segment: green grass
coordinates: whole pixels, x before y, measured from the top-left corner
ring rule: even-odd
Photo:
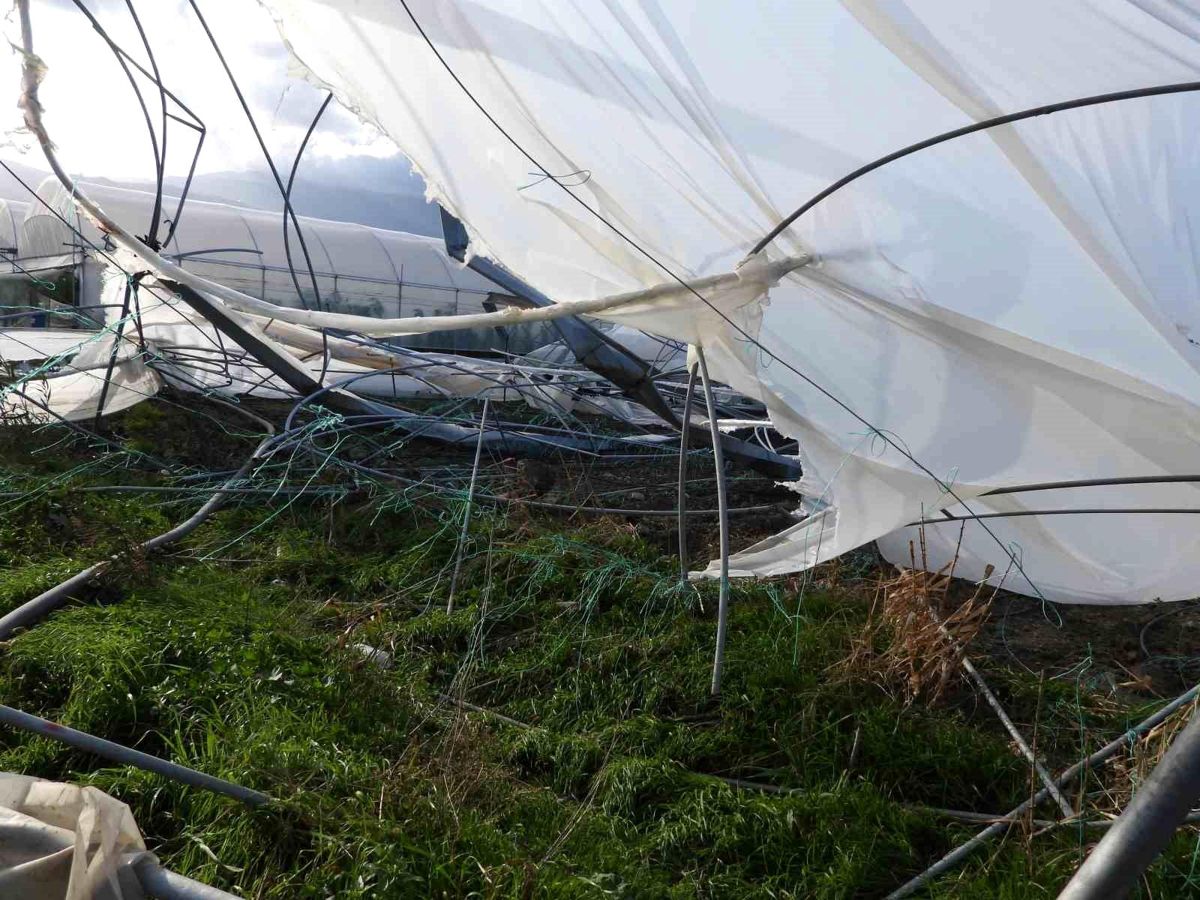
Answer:
[[[678,586],[674,562],[612,522],[571,528],[547,519],[514,523],[492,513],[476,516],[454,613],[444,612],[460,509],[360,501],[227,508],[174,552],[115,573],[75,604],[10,642],[0,657],[0,701],[270,793],[278,802],[258,810],[20,733],[0,730],[0,769],[96,785],[129,804],[149,843],[168,867],[246,897],[759,897],[844,898],[881,896],[974,832],[921,811],[923,805],[1003,813],[1029,794],[1029,773],[988,712],[965,687],[936,709],[905,705],[870,679],[836,675],[867,615],[865,590],[851,578],[834,590],[782,581],[735,585],[723,697],[709,701],[715,586]],[[82,567],[184,517],[195,505],[59,489],[7,510],[0,522],[0,613]],[[1064,831],[1028,839],[1016,831],[932,888],[936,897],[1052,897],[1077,864],[1088,837]],[[1098,712],[1075,684],[1047,683],[991,662],[984,668],[1017,721],[1039,723],[1038,744],[1058,768],[1144,711]],[[1181,896],[1194,891],[1195,833],[1184,833],[1150,875],[1150,897]],[[786,796],[737,790],[711,776],[757,780],[795,790]],[[448,693],[523,723],[518,727],[438,701]],[[359,642],[390,650],[396,665],[383,672],[352,648]],[[47,469],[24,459],[6,471],[17,483]],[[73,473],[70,485],[105,476]],[[160,427],[134,419],[135,431]]]

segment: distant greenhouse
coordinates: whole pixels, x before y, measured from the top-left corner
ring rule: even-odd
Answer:
[[[316,292],[294,229],[288,228],[294,278],[288,264],[282,213],[188,200],[163,253],[195,273],[259,299],[285,307],[317,309],[377,317],[455,315],[485,311],[490,297],[507,298],[490,282],[451,259],[438,239],[349,223],[298,217],[315,275]],[[12,224],[11,240],[18,249],[20,267],[26,271],[71,270],[77,273],[79,308],[95,310],[99,303],[101,249],[111,249],[103,234],[80,216],[69,194],[55,178],[47,178],[38,188],[39,199],[23,212],[10,202],[7,214],[0,214],[0,247],[9,239],[6,229]],[[524,352],[556,338],[543,327],[524,327],[518,337],[509,329],[476,329],[403,339],[406,346],[464,351],[501,350]],[[154,194],[99,184],[82,186],[112,217],[145,235],[153,214]],[[164,196],[158,234],[161,241],[170,231],[178,200]],[[71,229],[76,228],[87,238],[82,241]]]
[[[9,266],[5,271],[11,271],[11,260],[20,255],[19,240],[22,223],[31,204],[9,200],[0,200],[0,255]]]

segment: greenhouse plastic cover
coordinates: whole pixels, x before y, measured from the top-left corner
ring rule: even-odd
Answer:
[[[0,897],[24,900],[140,900],[144,896],[137,878],[127,864],[130,856],[145,855],[145,847],[129,807],[96,788],[52,782],[17,774],[0,773]]]
[[[212,324],[151,278],[143,278],[137,329],[127,328],[118,341],[113,334],[119,320],[128,270],[114,265],[101,268],[99,295],[109,331],[62,329],[7,329],[0,333],[0,365],[23,362],[39,364],[37,373],[16,385],[0,388],[0,419],[18,422],[77,421],[95,418],[98,413],[114,414],[155,395],[165,382],[180,391],[223,394],[230,397],[295,398],[295,391],[216,330]],[[244,326],[292,356],[313,380],[352,383],[355,392],[390,399],[466,397],[525,402],[540,410],[560,414],[602,414],[637,425],[661,421],[643,407],[621,397],[577,390],[578,368],[495,360],[411,350],[370,347],[275,320],[247,319]],[[662,342],[637,333],[643,340],[640,347],[657,359],[666,353]],[[562,348],[554,343],[542,357],[558,357]]]
[[[70,330],[14,329],[0,335],[0,366],[20,360],[39,360],[40,368],[57,370],[52,374],[28,378],[14,384],[0,387],[0,422],[12,424],[43,424],[59,420],[82,421],[94,419],[99,414],[117,413],[155,395],[162,386],[162,381],[138,353],[136,345],[128,341],[117,343],[117,351],[112,351],[117,338],[111,334]]]
[[[1200,330],[1196,222],[1200,195],[1200,97],[1187,93],[1092,106],[988,130],[914,154],[858,180],[814,207],[767,248],[774,258],[812,253],[817,260],[766,291],[708,296],[754,343],[694,296],[613,310],[605,318],[703,346],[716,377],[765,403],[777,428],[800,440],[806,518],[785,533],[733,556],[735,574],[793,572],[878,538],[890,559],[908,564],[911,523],[940,512],[1010,512],[1025,509],[1200,508],[1196,484],[1078,488],[978,498],[990,489],[1050,481],[1188,474],[1200,468]],[[1035,105],[1200,78],[1200,6],[1176,0],[909,0],[763,0],[752,5],[663,0],[405,0],[265,0],[304,71],[396,141],[444,205],[467,225],[475,251],[492,257],[558,301],[575,301],[733,270],[761,237],[807,198],[867,161],[943,131]],[[956,575],[982,579],[989,564],[1010,589],[1064,601],[1115,603],[1194,597],[1200,580],[1200,534],[1192,515],[1080,515],[999,518],[926,527],[931,566],[941,566],[961,547]]]
[[[311,255],[315,277],[325,303],[344,311],[370,315],[425,315],[476,311],[496,285],[449,259],[442,242],[429,237],[307,217],[298,217]],[[284,242],[281,213],[189,199],[185,212],[163,250],[194,272],[260,299],[291,306],[298,305]],[[63,256],[63,248],[82,243],[72,233],[78,231],[85,245],[100,246],[104,240],[96,226],[79,213],[67,188],[51,175],[37,187],[37,202],[24,214],[16,236],[24,268],[37,269],[71,264]],[[102,184],[80,183],[79,187],[117,219],[144,227],[154,208],[154,194]],[[301,247],[294,230],[290,228],[290,250],[308,303],[313,300]],[[177,198],[165,197],[159,227],[161,235],[168,234]],[[5,213],[0,207],[0,244],[5,240]]]

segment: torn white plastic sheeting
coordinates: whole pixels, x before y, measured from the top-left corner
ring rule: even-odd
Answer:
[[[73,329],[14,328],[0,330],[0,362],[8,363],[38,361],[71,353],[94,334],[86,331]]]
[[[45,64],[30,50],[25,53],[23,65],[23,90],[17,105],[24,110],[25,125],[38,141],[54,175],[69,192],[73,205],[115,245],[116,255],[128,254],[149,268],[158,278],[176,282],[207,295],[211,302],[218,301],[230,310],[273,318],[317,328],[337,328],[373,336],[397,336],[482,327],[495,327],[552,320],[574,315],[590,314],[625,306],[636,306],[678,298],[683,294],[695,296],[702,290],[719,294],[729,289],[737,292],[743,276],[740,272],[727,272],[690,281],[673,278],[636,290],[575,302],[558,302],[546,307],[528,309],[509,307],[493,313],[385,319],[354,315],[289,309],[259,300],[220,283],[196,275],[147,245],[111,216],[72,179],[63,168],[44,124],[37,89],[46,72]],[[766,278],[772,285],[788,273],[811,262],[812,256],[804,254],[776,261],[759,260],[751,267],[756,277]],[[23,28],[23,44],[30,46],[30,33]],[[28,2],[21,1],[23,16],[28,12]]]
[[[686,346],[677,341],[668,341],[635,329],[620,325],[601,326],[606,336],[616,341],[623,348],[652,366],[660,372],[667,372],[685,367]],[[559,340],[538,348],[526,354],[527,358],[539,360],[549,364],[560,364],[573,365],[577,361],[574,353],[565,341]]]
[[[506,307],[495,312],[462,315],[385,318],[285,308],[261,301],[218,283],[202,279],[164,260],[154,268],[162,275],[221,299],[228,307],[244,314],[254,314],[312,328],[334,328],[378,337],[416,335],[473,328],[510,326],[549,321],[575,315],[598,315],[618,309],[645,310],[668,305],[681,305],[697,314],[703,314],[702,303],[694,296],[699,292],[711,299],[727,292],[742,293],[746,288],[740,272],[728,272],[693,280],[684,284],[662,279],[641,289],[602,296],[584,301],[559,302],[547,307],[532,308]],[[790,272],[807,264],[810,259],[806,254],[773,261],[763,260],[761,266],[754,266],[754,283],[764,290]],[[631,322],[639,314],[631,313],[624,319]]]
[[[125,855],[147,852],[129,807],[95,788],[52,782],[21,775],[0,773],[0,896],[23,900],[140,900],[144,896],[134,872],[122,863]]]
[[[220,282],[208,279],[180,266],[177,262],[153,250],[131,235],[75,182],[68,197],[103,232],[118,245],[119,253],[133,255],[143,266],[148,265],[157,276],[186,285],[220,301],[231,310],[317,329],[334,328],[377,337],[416,335],[485,327],[501,327],[550,321],[574,315],[594,314],[624,306],[639,306],[691,296],[697,291],[721,292],[740,283],[739,272],[728,272],[699,279],[690,284],[680,284],[670,280],[661,280],[645,288],[572,303],[562,302],[539,308],[506,307],[494,312],[389,318],[288,308],[258,299]],[[774,283],[789,272],[808,263],[810,259],[806,254],[756,266],[756,276]]]
[[[54,374],[18,380],[11,385],[0,387],[0,423],[44,424],[60,420],[83,421],[94,418],[101,410],[100,403],[103,396],[103,415],[119,412],[155,395],[163,385],[159,376],[146,366],[135,345],[122,341],[110,370],[114,337],[83,331],[72,332],[78,351],[72,354],[72,347],[66,347],[62,332],[50,332],[45,342],[39,341],[35,330],[22,330],[20,335],[0,333],[0,344],[16,343],[25,346],[30,360],[68,358],[56,366]]]
[[[274,319],[243,314],[243,324],[288,353],[315,379],[330,385],[346,381],[357,394],[390,399],[485,397],[498,401],[523,401],[538,409],[558,414],[598,413],[628,422],[660,421],[620,396],[590,396],[572,386],[582,375],[578,369],[542,368],[399,348],[391,352]],[[186,392],[214,392],[234,396],[253,396],[272,399],[295,398],[295,392],[154,279],[146,278],[139,295],[139,336],[146,341],[160,373],[175,387]],[[123,273],[109,265],[102,273],[101,299],[110,327],[116,324],[127,279]],[[105,412],[117,411],[137,401],[122,394],[123,402],[112,407],[106,399]],[[127,330],[123,347],[127,352],[134,347]],[[89,376],[99,384],[104,372],[94,372]]]
[[[94,418],[100,411],[100,400],[104,382],[104,371],[93,369],[87,372],[70,372],[42,379],[33,379],[20,385],[20,393],[0,390],[0,419],[12,422],[33,423],[49,423],[63,419],[70,421],[84,421]],[[127,360],[113,366],[102,414],[109,415],[122,411],[153,396],[161,387],[161,379],[140,360]]]
[[[812,3],[708,4],[699,16],[691,0],[619,0],[571,7],[542,0],[264,0],[309,75],[395,140],[446,207],[465,223],[475,247],[552,297],[581,302],[664,283],[666,269],[686,280],[728,271],[788,212],[861,164],[928,137],[995,114],[1101,93],[1195,80],[1200,70],[1200,6],[1193,0],[1163,9],[1135,1],[821,0]],[[1200,333],[1200,245],[1185,224],[1200,217],[1200,96],[1181,94],[1127,101],[1041,117],[939,145],[884,167],[829,197],[778,237],[770,252],[815,255],[821,263],[792,273],[764,296],[708,297],[738,324],[734,328],[695,300],[606,310],[603,317],[668,337],[703,343],[714,377],[763,402],[777,429],[799,440],[817,516],[733,558],[740,574],[795,571],[895,531],[961,498],[982,513],[973,497],[992,488],[1058,480],[1190,473],[1200,447],[1200,349],[1186,335]],[[1197,522],[1185,516],[993,518],[965,525],[963,574],[990,563],[1002,574],[1014,555],[1030,582],[1009,576],[1008,587],[1063,600],[1115,603],[1194,596]],[[1123,486],[1097,498],[1082,488],[1054,498],[1074,507],[1150,505],[1153,490]],[[1200,507],[1200,486],[1175,485],[1172,506]],[[901,536],[883,549],[907,564],[907,539]],[[530,185],[537,164],[548,174]]]

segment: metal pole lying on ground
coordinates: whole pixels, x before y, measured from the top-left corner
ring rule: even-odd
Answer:
[[[720,694],[726,636],[729,594],[729,536],[727,498],[723,456],[717,416],[710,378],[703,349],[697,344],[695,348],[702,379],[713,449],[718,499],[720,554],[720,575],[717,632],[710,695],[715,696]]]
[[[1074,815],[1074,811],[1045,768],[1001,705],[969,658],[964,655],[960,664],[974,682],[986,701],[997,715],[1002,724],[1021,752],[1034,768],[1045,789],[1059,806],[1065,816],[1069,818]]]
[[[144,854],[131,863],[131,867],[147,896],[162,900],[237,900],[234,895],[162,868],[151,854]]]
[[[1200,793],[1200,717],[1193,716],[1186,728],[1176,737],[1166,754],[1139,788],[1128,806],[1090,854],[1059,896],[1059,900],[1113,900],[1125,897],[1147,868],[1161,853],[1190,812]]]
[[[994,712],[1022,754],[1031,764],[1044,788],[1060,807],[1064,817],[1070,818],[1075,814],[1073,809],[1007,713],[955,637],[946,627],[936,609],[930,603],[929,611],[940,632],[957,650],[961,655],[960,664]]]
[[[67,603],[79,589],[84,587],[124,558],[122,553],[93,565],[28,601],[0,618],[0,640],[7,640],[18,628],[31,626]],[[236,473],[230,478],[189,518],[170,530],[139,544],[141,552],[149,553],[189,535],[221,507],[234,485],[243,478],[251,466],[271,446],[274,437],[264,439]]]
[[[961,657],[960,664],[994,712],[1024,757],[1030,762],[1045,790],[1059,806],[1064,816],[1070,818],[1075,814],[1073,809],[1047,771],[987,684],[982,675],[960,647]],[[941,632],[957,647],[957,641],[941,621],[937,613],[931,606],[930,611]]]
[[[1049,796],[1049,792],[1044,788],[1031,798],[1023,802],[1007,814],[1004,821],[993,824],[947,854],[919,875],[915,877],[887,896],[886,900],[897,900],[910,895],[935,878],[955,867],[974,851],[1009,828],[1011,820],[1017,819],[1029,809],[1034,808]],[[1082,772],[1100,763],[1127,746],[1136,738],[1160,724],[1181,707],[1194,700],[1200,692],[1198,684],[1134,727],[1129,729],[1084,760],[1074,764],[1063,772],[1055,782],[1061,789]]]
[[[479,438],[476,445],[473,466],[468,491],[461,530],[456,549],[455,563],[450,583],[448,600],[446,610],[447,614],[453,613],[457,583],[461,567],[463,551],[468,534],[472,503],[479,469],[489,406],[489,398],[485,397],[479,425]]]
[[[35,733],[86,751],[118,763],[149,771],[178,782],[232,797],[253,806],[264,805],[272,800],[268,795],[198,771],[50,721],[5,705],[0,705],[0,723]]]
[[[686,493],[685,488],[686,480],[691,408],[699,365],[693,364],[690,369],[681,419],[677,504],[678,520],[678,548],[680,564],[680,584],[687,582],[688,562],[686,531]]]

